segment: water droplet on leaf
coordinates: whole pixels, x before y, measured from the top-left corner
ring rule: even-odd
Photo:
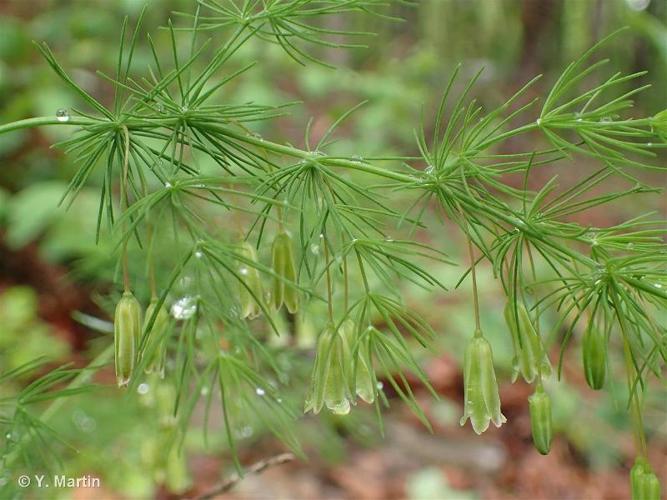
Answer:
[[[171,313],[174,318],[183,320],[191,318],[197,310],[197,302],[195,298],[191,296],[186,296],[179,299],[172,305],[171,309]]]
[[[65,122],[69,121],[70,117],[68,110],[63,108],[61,108],[56,111],[56,117],[57,121],[61,122]]]

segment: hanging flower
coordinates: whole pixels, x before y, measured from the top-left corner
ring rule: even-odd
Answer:
[[[349,389],[351,356],[348,343],[344,335],[331,324],[319,335],[316,351],[316,356],[314,364],[311,384],[310,395],[306,403],[305,411],[311,411],[317,415],[325,405],[333,414],[344,415],[350,412],[352,396]]]
[[[667,110],[663,110],[655,115],[651,118],[651,126],[654,133],[658,136],[664,141],[667,141]]]
[[[549,395],[545,393],[541,383],[539,383],[533,395],[528,398],[533,442],[535,447],[541,454],[546,455],[549,453],[552,439],[552,418],[551,401]]]
[[[511,333],[515,355],[513,361],[512,383],[516,380],[520,372],[526,382],[532,383],[540,373],[547,375],[551,373],[551,365],[542,344],[541,339],[534,326],[524,303],[517,303],[515,307],[510,300],[505,307],[504,314],[507,326]]]
[[[493,359],[491,346],[478,329],[467,345],[464,356],[464,414],[460,421],[462,426],[469,418],[475,432],[481,435],[488,427],[491,420],[498,428],[507,420],[501,412],[500,401],[493,363]]]
[[[661,490],[659,481],[648,462],[643,457],[638,457],[630,473],[631,484],[632,500],[660,500],[661,496],[660,491]]]
[[[240,277],[239,290],[239,300],[241,307],[241,318],[255,318],[262,312],[258,302],[263,298],[261,278],[258,269],[253,265],[258,261],[255,249],[247,240],[239,245],[238,253],[245,260],[239,260],[239,264],[238,273]]]
[[[118,386],[122,387],[128,384],[133,372],[136,361],[138,343],[141,332],[141,307],[138,301],[130,291],[125,291],[115,308],[114,321],[115,372]]]
[[[370,336],[363,337],[358,346],[357,351],[355,373],[355,394],[368,404],[372,404],[375,400],[377,388],[377,383],[373,368],[370,344]]]
[[[588,384],[593,390],[600,390],[604,385],[606,377],[607,367],[607,338],[604,332],[597,328],[591,320],[584,334],[582,345],[582,354],[585,377]]]
[[[288,311],[292,314],[298,312],[299,299],[298,290],[291,284],[297,282],[296,269],[294,259],[292,240],[290,236],[285,230],[276,235],[272,247],[272,264],[273,270],[276,274],[273,281],[272,300],[274,308],[278,311],[284,302]]]
[[[158,310],[150,330],[148,328],[158,303],[158,299],[153,299],[147,308],[144,320],[143,330],[146,337],[145,347],[151,355],[145,367],[146,373],[158,373],[163,379],[166,359],[166,341],[165,337],[169,322],[169,315],[163,306]]]

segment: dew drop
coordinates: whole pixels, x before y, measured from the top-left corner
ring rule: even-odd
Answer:
[[[345,398],[340,401],[334,403],[330,402],[327,406],[331,412],[337,415],[345,415],[349,414],[351,408],[349,400]]]
[[[378,390],[382,390],[384,386],[383,382],[382,381],[378,381],[376,386]]]
[[[241,438],[248,438],[252,436],[253,434],[253,428],[250,426],[244,426],[238,431],[237,435]]]
[[[659,283],[654,283],[654,285],[653,286],[658,289],[662,289],[663,287],[663,285]]]
[[[78,409],[73,412],[72,419],[77,427],[86,433],[92,433],[96,428],[96,421],[85,413],[83,410]]]
[[[150,389],[150,386],[146,383],[142,383],[138,386],[137,391],[137,393],[141,395],[144,395],[148,393]]]
[[[249,269],[245,266],[243,266],[239,268],[239,273],[244,276],[249,274]]]
[[[202,386],[202,388],[200,390],[200,394],[203,396],[205,396],[209,394],[210,390],[208,386]]]
[[[315,255],[319,255],[320,251],[320,246],[316,244],[311,244],[310,249],[311,253]]]
[[[542,121],[541,117],[536,119],[536,123],[539,127],[541,125]]]
[[[430,175],[434,172],[434,167],[430,165],[423,171],[427,174]]]
[[[191,318],[197,310],[197,302],[195,298],[191,296],[185,296],[175,301],[171,308],[171,313],[174,318],[184,320]]]
[[[648,8],[649,4],[650,4],[651,0],[626,0],[626,2],[629,8],[635,11],[642,11]]]
[[[195,255],[196,258],[201,259],[203,257],[203,253],[200,251],[196,251],[194,255]]]
[[[68,110],[63,108],[61,108],[56,111],[56,117],[57,121],[61,122],[65,122],[69,121],[70,117]]]
[[[259,396],[264,396],[266,393],[264,389],[260,387],[257,387],[255,390],[256,394]]]
[[[169,182],[165,182],[165,188],[169,189],[173,187],[171,183]]]

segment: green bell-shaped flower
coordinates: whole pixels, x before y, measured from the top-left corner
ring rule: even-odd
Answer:
[[[604,385],[606,377],[607,367],[607,338],[604,332],[598,329],[591,320],[585,332],[582,343],[582,350],[584,371],[586,380],[589,386],[595,390],[600,390]]]
[[[545,393],[540,382],[537,387],[533,395],[528,398],[533,442],[535,447],[541,454],[545,455],[549,454],[553,434],[552,427],[552,418],[551,401],[549,395]]]
[[[504,312],[505,320],[512,337],[514,352],[512,381],[515,382],[520,372],[526,382],[532,383],[540,373],[546,377],[551,373],[551,365],[542,344],[541,339],[534,326],[524,303],[517,303],[515,310],[511,302],[507,302]]]
[[[363,338],[359,344],[357,352],[355,374],[355,389],[356,395],[360,397],[363,401],[369,404],[374,403],[376,397],[377,385],[376,379],[374,375],[373,365],[369,341],[369,338]]]
[[[256,318],[261,312],[261,308],[258,301],[263,300],[263,292],[261,279],[259,271],[254,265],[247,262],[255,263],[258,261],[255,249],[249,242],[242,242],[239,246],[238,251],[239,255],[245,259],[245,261],[239,261],[238,274],[240,275],[239,292],[239,300],[241,308],[240,314],[241,318]]]
[[[464,358],[464,414],[460,421],[462,426],[469,418],[475,432],[481,435],[488,427],[491,420],[498,428],[507,420],[501,412],[500,400],[493,362],[493,358],[491,346],[478,329],[466,347]]]
[[[143,330],[146,337],[145,346],[145,351],[150,352],[150,358],[145,366],[145,373],[158,373],[163,379],[166,360],[166,341],[165,337],[169,324],[169,315],[164,307],[160,307],[157,313],[154,322],[149,330],[149,324],[157,307],[158,299],[152,299],[145,313]]]
[[[354,373],[351,382],[350,393],[359,397],[368,404],[374,403],[377,389],[373,370],[372,359],[370,350],[369,337],[364,335],[357,339],[358,326],[351,318],[344,320],[340,328],[340,331],[347,343],[353,358],[353,362],[350,367],[350,373]]]
[[[660,500],[661,496],[660,490],[661,490],[659,481],[648,462],[643,457],[638,457],[630,473],[632,500]]]
[[[292,240],[287,231],[283,231],[275,236],[272,247],[272,267],[277,276],[274,277],[271,297],[274,308],[278,311],[284,302],[287,309],[290,313],[295,314],[298,310],[299,301],[298,290],[290,283],[296,283],[296,269],[294,258]]]
[[[126,386],[129,382],[133,372],[137,357],[137,351],[139,340],[141,333],[141,307],[138,301],[130,291],[125,291],[115,308],[114,319],[115,370],[117,383],[119,387]]]
[[[333,414],[344,415],[349,413],[351,407],[350,403],[352,398],[349,390],[350,382],[350,367],[351,355],[347,339],[331,324],[322,333],[318,339],[316,351],[316,357],[313,369],[310,393],[306,403],[305,411],[311,411],[317,415],[325,405]]]

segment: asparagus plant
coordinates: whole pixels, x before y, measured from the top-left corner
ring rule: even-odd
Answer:
[[[602,40],[565,68],[544,98],[528,98],[537,76],[495,109],[486,109],[471,97],[478,74],[461,85],[458,67],[447,83],[440,105],[415,134],[418,156],[375,158],[330,153],[337,127],[350,113],[345,113],[313,145],[308,131],[302,148],[270,140],[249,130],[251,122],[275,120],[285,109],[261,104],[228,102],[222,92],[230,81],[241,78],[252,64],[237,69],[236,53],[253,37],[279,46],[299,63],[321,63],[313,46],[347,46],[348,33],[323,27],[326,16],[354,13],[382,15],[383,0],[199,0],[194,13],[180,13],[167,24],[172,57],[163,59],[152,37],[142,32],[142,12],[131,35],[124,21],[115,75],[98,74],[113,87],[114,101],[107,105],[85,90],[59,63],[47,44],[36,45],[50,66],[86,107],[0,125],[0,133],[51,125],[72,128],[71,137],[57,144],[78,167],[62,199],[70,204],[96,171],[102,171],[96,237],[114,237],[120,285],[112,346],[86,369],[58,368],[25,388],[12,401],[14,412],[9,427],[33,429],[24,438],[7,442],[1,458],[4,468],[19,460],[30,441],[49,432],[47,421],[66,396],[87,389],[90,377],[114,357],[118,384],[132,395],[151,372],[173,397],[170,423],[164,428],[172,447],[180,445],[197,402],[220,401],[227,439],[237,467],[236,436],[247,415],[253,414],[294,451],[301,454],[294,422],[305,411],[349,414],[360,399],[380,410],[387,401],[378,378],[383,378],[426,426],[430,425],[405,374],[409,372],[437,397],[413,353],[412,340],[428,347],[437,332],[402,300],[399,284],[406,281],[448,292],[425,261],[453,263],[443,252],[414,238],[414,230],[441,231],[444,224],[457,226],[470,258],[460,283],[471,276],[476,327],[465,353],[465,415],[478,433],[504,422],[490,343],[483,335],[477,292],[476,265],[489,264],[506,295],[507,340],[514,348],[514,380],[519,374],[536,389],[529,401],[535,445],[545,455],[552,441],[551,401],[541,382],[553,372],[560,378],[564,352],[582,331],[583,373],[592,389],[603,389],[610,375],[608,351],[618,347],[622,353],[639,459],[632,473],[632,489],[658,499],[660,489],[647,461],[641,406],[651,377],[660,377],[667,357],[666,325],[667,283],[664,223],[652,214],[641,214],[620,224],[599,228],[580,223],[591,210],[659,191],[641,180],[641,170],[662,171],[660,156],[667,134],[666,110],[647,117],[632,116],[632,98],[647,87],[633,83],[646,73],[605,73],[608,60],[594,60]],[[309,390],[302,393],[300,409],[282,401],[282,383],[290,374],[290,367],[279,363],[272,339],[286,314],[295,326],[306,320],[320,327]],[[555,174],[535,190],[534,172],[571,164],[571,159],[598,166],[579,169],[574,185],[561,187]],[[154,59],[148,68],[136,68],[132,56],[144,38]],[[507,143],[520,136],[547,147],[508,152]],[[554,351],[543,318],[559,318],[550,325],[560,336],[560,357]],[[412,201],[408,210],[391,202],[398,192]],[[292,356],[305,356],[291,341],[280,348]],[[44,399],[54,401],[43,414],[30,410]],[[625,188],[609,192],[604,181],[614,178]],[[155,262],[158,248],[168,248],[166,261]],[[204,158],[215,165],[215,172],[199,167]],[[142,324],[140,304],[149,304]],[[521,188],[511,183],[518,175],[524,180]],[[425,216],[435,208],[436,222]],[[324,317],[315,311],[325,303]]]

